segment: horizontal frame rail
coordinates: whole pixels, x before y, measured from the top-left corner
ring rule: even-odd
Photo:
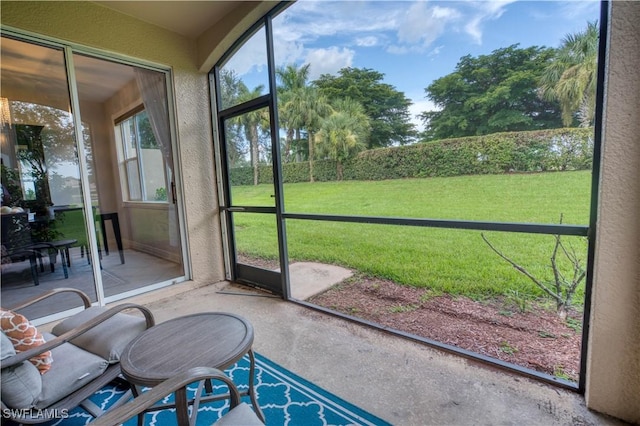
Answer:
[[[545,224],[494,222],[449,220],[414,218],[384,217],[349,216],[288,213],[283,213],[282,218],[289,219],[343,222],[410,226],[487,231],[514,232],[537,234],[565,235],[574,236],[589,236],[589,227],[580,225]]]

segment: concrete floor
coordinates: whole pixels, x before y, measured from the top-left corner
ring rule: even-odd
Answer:
[[[525,378],[430,348],[424,345],[326,314],[249,289],[225,282],[207,285],[188,282],[126,300],[146,305],[153,311],[158,323],[180,315],[207,311],[227,311],[242,315],[252,322],[255,330],[254,349],[275,362],[354,404],[396,425],[620,425],[624,423],[588,410],[581,395]]]

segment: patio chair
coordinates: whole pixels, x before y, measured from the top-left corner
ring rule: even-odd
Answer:
[[[19,268],[17,264],[28,261],[34,285],[39,285],[37,262],[39,262],[41,270],[44,270],[41,251],[33,248],[33,244],[31,236],[31,230],[29,226],[27,213],[12,213],[1,215],[1,241],[2,271],[3,275],[12,272],[20,272],[23,268]]]
[[[68,279],[68,267],[70,266],[69,253],[69,248],[77,240],[70,239],[64,240],[42,241],[38,242],[33,240],[32,231],[28,218],[28,212],[18,213],[2,214],[2,258],[3,264],[13,264],[28,260],[30,264],[31,273],[35,286],[39,285],[38,269],[36,263],[39,262],[40,272],[44,272],[43,258],[45,252],[49,257],[49,261],[51,272],[56,271],[54,266],[58,253],[61,257],[64,277]]]
[[[202,382],[212,380],[222,381],[229,389],[230,406],[228,412],[215,423],[216,426],[242,425],[247,426],[260,426],[264,425],[247,403],[241,402],[239,391],[231,379],[218,369],[207,367],[196,367],[175,376],[150,389],[126,404],[107,413],[93,422],[91,426],[112,426],[121,424],[150,408],[157,402],[179,389],[195,382],[200,382],[199,391],[202,387]],[[191,424],[196,423],[192,417]]]
[[[148,309],[142,306],[126,303],[110,308],[91,306],[91,300],[84,292],[72,288],[59,288],[44,293],[8,310],[2,309],[1,358],[1,401],[3,417],[21,424],[35,424],[52,420],[51,415],[61,415],[80,405],[95,418],[103,414],[103,410],[87,398],[112,381],[120,379],[119,355],[127,344],[141,332],[154,325],[154,317]],[[83,304],[83,310],[57,324],[50,333],[39,333],[31,323],[16,311],[60,294],[79,296]],[[129,391],[112,406],[116,407],[126,402],[132,396]],[[124,313],[125,310],[137,310],[143,316]],[[24,338],[15,335],[24,331]]]

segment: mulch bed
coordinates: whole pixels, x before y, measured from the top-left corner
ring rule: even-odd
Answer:
[[[524,310],[514,302],[503,298],[475,301],[465,297],[431,294],[428,290],[403,286],[390,281],[358,275],[310,299],[309,302],[394,329],[502,360],[513,364],[574,381],[578,381],[581,344],[581,312],[570,312],[566,320],[562,320],[554,311],[537,303],[527,302]]]

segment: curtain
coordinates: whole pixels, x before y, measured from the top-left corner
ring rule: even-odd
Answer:
[[[167,169],[167,181],[170,186],[173,182],[173,165],[169,119],[165,75],[159,72],[138,68],[134,68],[138,86],[154,135],[163,155]],[[169,202],[173,202],[172,196]],[[170,188],[167,188],[170,194]]]
[[[168,108],[167,89],[166,85],[165,74],[160,72],[139,68],[134,68],[137,84],[140,91],[144,106],[148,116],[154,136],[162,152],[167,169],[166,171],[168,188],[167,187],[168,202],[174,207],[169,209],[169,215],[168,220],[170,245],[175,246],[179,244],[179,232],[177,220],[177,214],[174,197],[173,159],[172,156],[171,137]]]

